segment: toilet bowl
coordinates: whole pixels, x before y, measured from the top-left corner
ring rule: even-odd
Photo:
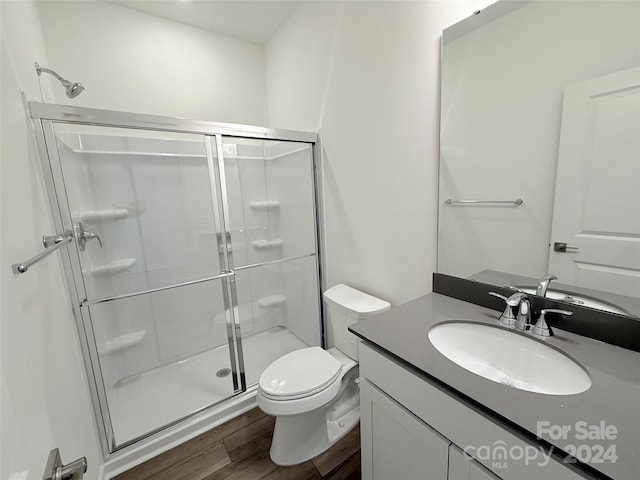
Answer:
[[[346,330],[350,324],[390,308],[390,303],[341,284],[330,288],[323,294],[336,347],[325,350],[317,346],[304,348],[284,355],[268,366],[260,376],[257,395],[258,406],[266,413],[276,417],[270,455],[273,462],[279,465],[295,465],[310,459],[325,451],[353,428],[359,422],[359,404],[357,338]]]

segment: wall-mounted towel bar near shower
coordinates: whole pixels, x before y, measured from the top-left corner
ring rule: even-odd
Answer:
[[[70,234],[65,235],[43,235],[42,242],[47,249],[33,257],[23,262],[14,264],[12,266],[12,270],[14,274],[25,273],[29,267],[41,260],[43,258],[57,250],[75,238]]]
[[[524,203],[524,201],[520,196],[514,200],[454,200],[450,198],[445,200],[444,203],[447,205],[493,205],[500,204],[513,205],[518,206]]]

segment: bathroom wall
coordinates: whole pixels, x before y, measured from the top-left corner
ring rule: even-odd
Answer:
[[[46,42],[49,66],[66,78],[83,83],[86,88],[82,95],[70,101],[59,88],[55,91],[57,103],[187,118],[261,125],[267,125],[264,74],[264,62],[262,46],[221,35],[202,29],[160,18],[107,2],[97,1],[40,1],[38,5],[42,21],[42,29]]]
[[[325,154],[325,189],[328,256],[327,285],[345,282],[398,304],[430,291],[435,254],[439,34],[441,29],[468,14],[482,2],[463,0],[451,2],[355,2],[348,4],[305,2],[266,48],[265,76],[257,70],[262,60],[251,45],[229,42],[225,50],[209,33],[101,2],[42,2],[44,40],[40,35],[38,11],[31,2],[2,1],[2,154],[1,167],[2,232],[2,297],[2,461],[1,478],[29,470],[28,478],[39,478],[48,449],[59,446],[66,461],[86,454],[91,468],[86,478],[94,480],[102,462],[77,338],[58,259],[55,255],[35,266],[33,271],[17,279],[9,270],[9,265],[40,251],[39,235],[52,231],[37,158],[29,148],[19,92],[22,88],[31,98],[41,99],[33,62],[52,67],[71,80],[83,82],[88,90],[71,101],[43,75],[44,100],[87,106],[299,129],[322,129]],[[161,25],[174,32],[167,42],[159,34]],[[263,88],[267,83],[268,115]]]
[[[447,87],[443,89],[443,103],[447,106],[442,140],[443,164],[441,168],[441,204],[446,198],[525,199],[525,203],[517,208],[442,208],[439,226],[446,235],[439,238],[438,267],[440,272],[465,277],[490,269],[537,278],[547,274],[564,88],[571,84],[636,66],[640,63],[639,9],[637,2],[539,2],[530,3],[499,19],[449,43],[445,46]],[[451,240],[473,238],[474,248],[468,248],[463,241]],[[544,23],[544,34],[539,33]]]
[[[1,64],[0,216],[2,220],[0,231],[0,365],[1,373],[0,396],[0,478],[7,480],[40,479],[49,451],[57,446],[66,462],[84,456],[88,458],[89,468],[86,479],[97,480],[103,461],[98,438],[77,334],[58,255],[52,255],[31,268],[26,274],[14,277],[10,266],[34,255],[42,250],[40,235],[54,233],[41,179],[39,160],[31,144],[21,97],[22,90],[32,97],[40,97],[37,78],[33,69],[34,60],[47,61],[44,42],[40,30],[38,12],[32,2],[1,1],[0,9],[2,35],[0,60]],[[43,84],[45,98],[51,99],[51,85],[46,80]]]
[[[344,282],[397,304],[413,299],[431,290],[431,274],[435,268],[435,243],[437,206],[439,43],[441,30],[490,2],[463,0],[452,2],[304,2],[267,44],[265,56],[269,122],[273,127],[321,129],[324,155],[324,181],[327,263],[326,286]]]

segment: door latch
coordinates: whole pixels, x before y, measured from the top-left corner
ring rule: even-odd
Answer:
[[[553,249],[556,252],[567,252],[568,250],[577,252],[579,249],[579,247],[572,246],[568,246],[566,243],[562,242],[554,242]]]
[[[87,470],[87,461],[85,456],[66,465],[63,465],[59,451],[59,449],[55,448],[49,452],[49,455],[43,475],[43,480],[81,480],[84,474]]]

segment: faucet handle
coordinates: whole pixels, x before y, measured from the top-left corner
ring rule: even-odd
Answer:
[[[546,322],[546,313],[555,313],[567,316],[573,315],[573,312],[568,311],[564,310],[556,309],[550,308],[552,309],[541,309],[540,317],[536,323],[531,329],[531,333],[538,336],[545,337],[549,337],[554,335],[553,332]]]
[[[499,320],[503,325],[512,327],[515,326],[516,320],[512,310],[512,306],[509,302],[509,298],[505,296],[495,292],[487,292],[491,295],[499,298],[505,301],[506,305],[504,310],[502,314],[500,315]]]
[[[526,293],[521,289],[517,287],[510,285],[503,285],[502,288],[510,289],[511,290],[517,292]]]
[[[505,302],[507,301],[507,297],[501,294],[495,292],[490,291],[488,294],[499,298],[505,301]]]
[[[514,307],[519,305],[521,301],[528,298],[526,293],[518,291],[507,297],[498,293],[494,292],[488,292],[488,294],[496,297],[500,298],[506,302],[509,306]]]
[[[101,249],[103,247],[102,242],[100,238],[96,233],[87,231],[84,228],[82,222],[78,222],[78,224],[74,226],[74,230],[76,234],[78,246],[81,251],[84,251],[86,247],[86,243],[94,238],[97,239]]]
[[[506,299],[507,304],[514,307],[520,305],[523,301],[528,300],[528,296],[526,293],[522,292],[517,292],[515,293],[514,293]]]

